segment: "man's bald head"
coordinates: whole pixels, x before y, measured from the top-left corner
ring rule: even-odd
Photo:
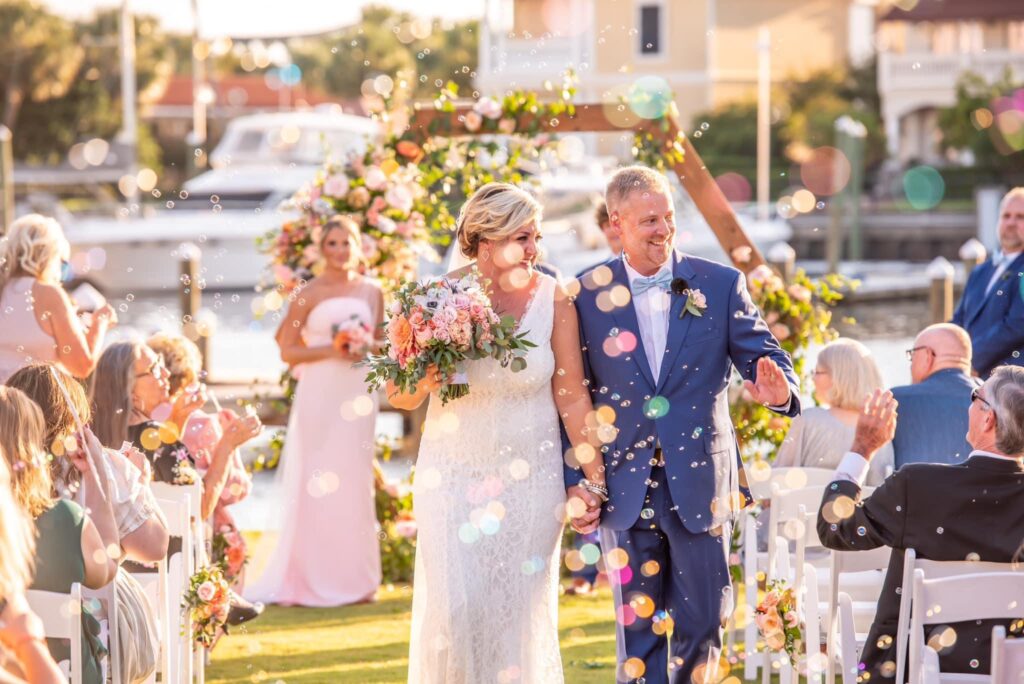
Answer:
[[[970,337],[964,329],[952,323],[941,323],[928,326],[917,335],[914,344],[915,351],[911,364],[912,382],[919,383],[937,371],[949,368],[956,368],[969,374],[971,368],[972,348]]]

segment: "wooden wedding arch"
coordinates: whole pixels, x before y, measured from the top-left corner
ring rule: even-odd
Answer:
[[[576,104],[573,114],[565,113],[555,118],[522,114],[517,119],[517,131],[531,129],[553,134],[578,133],[620,133],[629,132],[650,134],[664,155],[666,164],[677,176],[735,266],[745,273],[765,263],[765,259],[741,226],[731,206],[705,165],[688,136],[684,134],[674,114],[670,113],[661,119],[651,120],[632,117],[631,125],[620,125],[608,119],[605,104]],[[493,135],[494,131],[470,130],[465,125],[466,115],[473,111],[473,104],[457,104],[449,111],[416,105],[409,122],[409,133],[420,142],[434,136],[456,137],[461,136]]]

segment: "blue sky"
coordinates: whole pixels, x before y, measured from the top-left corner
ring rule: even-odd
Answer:
[[[235,37],[276,36],[311,33],[354,23],[358,19],[361,7],[366,4],[385,4],[423,16],[433,16],[456,19],[482,16],[485,0],[281,0],[277,2],[262,0],[198,0],[200,20],[203,35],[207,37],[230,35]],[[135,12],[159,16],[166,27],[179,32],[192,32],[191,0],[129,0]],[[121,6],[120,0],[43,0],[43,4],[52,10],[70,16],[90,15],[97,7]]]

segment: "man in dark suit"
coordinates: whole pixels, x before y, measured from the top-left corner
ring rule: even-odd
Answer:
[[[817,531],[826,548],[853,551],[889,546],[893,549],[873,623],[860,658],[872,682],[893,681],[895,671],[897,624],[901,595],[908,595],[909,588],[901,588],[905,549],[914,548],[919,559],[1011,562],[1020,547],[1024,533],[1024,471],[1020,465],[1024,447],[1024,367],[1004,366],[995,369],[984,385],[976,389],[969,410],[968,440],[974,448],[965,464],[910,464],[894,473],[868,497],[861,500],[861,486],[871,457],[895,433],[896,403],[889,392],[875,391],[859,418],[851,451],[836,470],[836,480],[827,487],[818,516]],[[939,652],[942,671],[978,673],[989,672],[990,638],[993,624],[1004,624],[1019,635],[1023,621],[1010,619],[927,626],[926,637],[951,626],[957,639]],[[1024,617],[1024,605],[1015,617]]]
[[[980,383],[970,375],[972,350],[971,340],[964,329],[952,324],[942,323],[927,327],[915,338],[913,346],[906,351],[911,364],[912,384],[893,388],[892,393],[899,406],[899,416],[893,441],[896,469],[910,463],[960,463],[966,459],[971,450],[966,438],[971,391]]]
[[[993,368],[1001,364],[1024,365],[1024,295],[1022,291],[1024,268],[1024,187],[1016,187],[1004,196],[1000,206],[1000,219],[998,232],[1000,247],[991,258],[973,270],[969,277],[953,317],[952,322],[966,329],[973,343],[973,368],[980,377],[985,378]]]

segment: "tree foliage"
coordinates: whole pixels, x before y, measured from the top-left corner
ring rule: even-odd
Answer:
[[[1024,172],[1024,139],[1021,125],[1024,121],[1024,81],[1016,79],[1008,66],[999,79],[990,83],[978,74],[969,72],[962,75],[956,85],[956,103],[939,111],[939,125],[943,135],[942,146],[945,151],[970,152],[976,166],[996,172]]]
[[[427,98],[434,96],[440,86],[451,80],[463,89],[470,89],[477,64],[477,21],[447,24],[438,20],[431,21],[429,35],[417,39],[407,33],[414,20],[410,14],[379,6],[369,6],[364,9],[360,24],[326,35],[293,40],[288,43],[295,63],[302,69],[304,84],[341,97],[359,98],[364,81],[382,75],[409,78],[416,97]]]
[[[68,23],[52,14],[31,0],[10,0],[0,4],[0,27],[4,27],[0,48],[0,92],[4,98],[1,122],[13,131],[16,127],[20,113],[27,101],[46,102],[65,95],[82,59],[82,52]]]
[[[119,37],[120,12],[116,9],[100,10],[91,19],[73,23],[35,7],[31,20],[40,24],[48,33],[43,49],[61,55],[64,45],[74,46],[73,58],[68,58],[64,73],[39,83],[37,88],[26,97],[14,118],[14,150],[16,158],[56,164],[63,159],[72,145],[85,138],[112,138],[122,126],[122,118]],[[156,18],[138,15],[135,19],[136,45],[136,79],[138,92],[143,92],[173,69],[173,54]],[[159,167],[160,151],[144,126],[140,126],[139,158],[142,165]],[[10,11],[9,7],[1,6],[0,13]],[[0,83],[7,88],[10,80]]]
[[[885,159],[885,141],[876,86],[874,63],[855,69],[821,70],[804,79],[784,82],[772,93],[771,156],[773,182],[784,187],[789,184],[787,178],[779,175],[807,156],[809,151],[817,147],[835,144],[834,123],[840,116],[847,115],[864,124],[868,132],[865,154],[866,165],[870,167]],[[694,141],[708,167],[718,174],[729,171],[741,174],[753,184],[756,176],[757,123],[757,104],[754,100],[727,104],[696,116],[693,137],[701,136]]]

